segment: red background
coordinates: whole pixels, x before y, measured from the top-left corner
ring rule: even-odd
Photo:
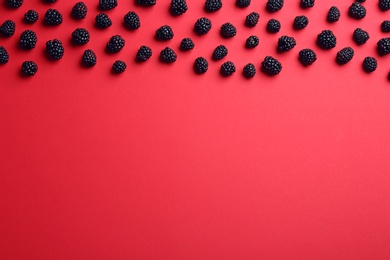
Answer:
[[[224,2],[224,8],[217,13],[204,14],[202,1],[188,0],[189,12],[175,19],[168,14],[169,1],[159,0],[157,5],[149,10],[134,6],[133,1],[120,1],[117,8],[107,12],[115,24],[104,32],[93,28],[98,1],[85,1],[90,9],[86,20],[78,21],[70,20],[70,10],[76,1],[63,1],[50,5],[28,0],[17,10],[0,9],[1,22],[11,18],[18,24],[15,36],[0,41],[10,53],[10,63],[0,66],[0,259],[7,259],[315,259],[388,260],[390,240],[390,84],[386,79],[389,68],[388,57],[378,57],[379,69],[370,75],[361,70],[362,59],[369,55],[377,56],[375,49],[377,40],[385,36],[380,31],[380,23],[390,16],[379,11],[376,1],[366,1],[367,17],[359,22],[347,17],[347,10],[352,1],[318,1],[313,9],[299,9],[299,1],[286,1],[284,9],[272,15],[264,11],[265,1],[256,1],[247,9],[236,9],[233,0]],[[250,81],[240,75],[245,63],[253,62],[258,69],[265,55],[273,55],[283,63],[283,72],[273,79],[259,73]],[[54,38],[63,40],[66,55],[59,62],[49,62],[44,57],[44,42]],[[338,37],[337,48],[323,52],[315,46],[316,35],[323,29],[332,29]],[[35,50],[25,52],[16,47],[20,33],[28,27],[37,32],[39,40]],[[42,27],[44,12],[49,7],[57,8],[64,16],[64,23],[57,27]],[[92,39],[86,46],[76,47],[70,45],[70,33],[77,27],[88,28]],[[136,32],[125,31],[121,24],[123,16],[132,9],[140,15],[142,27]],[[104,47],[109,38],[120,33],[126,40],[126,46],[118,55],[105,54]],[[309,68],[303,68],[297,60],[298,50],[312,47],[318,54],[318,61]],[[202,16],[210,17],[214,27],[207,36],[199,37],[192,32],[193,23]],[[293,35],[297,41],[296,49],[284,54],[276,54],[276,41],[282,35]],[[355,58],[342,68],[334,63],[337,50],[350,45],[355,49]],[[165,24],[171,25],[176,37],[167,43],[156,42],[153,38],[155,29]],[[78,65],[85,48],[92,48],[98,56],[98,63],[93,69],[85,69]],[[21,62],[32,59],[38,63],[39,71],[33,78],[20,78],[19,73]],[[178,51],[178,61],[171,65],[159,64],[158,54],[167,45]],[[155,54],[147,63],[139,65],[133,62],[136,51],[143,44],[151,46]],[[370,31],[371,39],[363,46],[357,47],[350,38],[356,26]],[[193,60],[200,55],[209,59],[210,67],[206,75],[198,76],[192,72]],[[237,37],[227,40],[219,37],[218,29],[226,21],[238,27]],[[220,64],[229,59],[236,64],[238,72],[230,78],[222,78],[218,73]],[[230,55],[222,61],[213,63],[210,58],[213,48],[222,43],[228,47]],[[291,31],[293,18],[302,13],[310,18],[309,26],[301,32]],[[30,26],[21,23],[23,15],[30,7],[39,10],[40,22]],[[342,19],[336,24],[325,23],[327,9],[336,4],[342,12]],[[275,36],[265,33],[266,22],[273,16],[282,22],[282,31]],[[245,16],[253,10],[261,14],[259,25],[252,29],[243,27]],[[187,54],[177,50],[181,39],[188,36],[194,39],[197,48]],[[127,61],[128,69],[123,75],[112,75],[109,68],[116,59]],[[259,36],[261,44],[254,50],[244,49],[245,39],[252,34]]]

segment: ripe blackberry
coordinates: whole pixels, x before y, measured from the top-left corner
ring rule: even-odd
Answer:
[[[146,7],[150,7],[156,4],[156,0],[136,0],[136,4],[142,6]]]
[[[313,7],[315,3],[315,0],[301,0],[300,5],[300,7],[304,9]]]
[[[366,10],[364,6],[362,6],[359,2],[355,2],[349,7],[348,14],[351,18],[358,19],[363,19],[366,15]]]
[[[99,0],[99,9],[102,10],[110,10],[114,8],[118,5],[117,0]]]
[[[97,57],[95,53],[92,50],[88,49],[86,51],[85,49],[83,56],[82,55],[82,60],[81,62],[84,67],[92,67],[96,65],[97,61]]]
[[[44,3],[54,3],[58,0],[43,0]]]
[[[246,45],[245,43],[246,48],[251,49],[256,47],[257,45],[258,47],[259,42],[259,38],[256,36],[253,35],[251,36],[246,40]]]
[[[206,0],[204,8],[206,12],[215,12],[221,9],[222,7],[222,0]]]
[[[126,70],[127,66],[125,62],[120,60],[116,60],[118,61],[115,61],[112,67],[112,72],[116,74],[118,74],[122,73]]]
[[[362,45],[366,43],[369,39],[370,37],[367,31],[362,30],[361,28],[358,28],[354,30],[353,37],[352,37],[354,41],[357,45]]]
[[[14,9],[18,8],[23,4],[23,0],[6,0],[6,6],[10,8],[14,8]]]
[[[138,15],[135,12],[131,11],[124,16],[124,24],[127,29],[131,30],[135,30],[139,28],[141,24],[140,25],[140,20]]]
[[[286,52],[294,48],[296,44],[296,40],[292,37],[286,36],[281,36],[278,40],[277,51],[280,53]]]
[[[264,60],[261,64],[261,71],[266,74],[270,76],[274,76],[278,74],[282,71],[282,66],[280,62],[276,59],[270,56],[266,56]]]
[[[64,54],[64,48],[61,41],[57,39],[53,39],[55,40],[50,40],[46,42],[46,52],[49,58],[53,60],[58,60],[62,58]]]
[[[75,19],[84,19],[86,17],[87,13],[88,10],[86,4],[82,2],[77,2],[72,9],[71,16]]]
[[[377,68],[377,60],[373,57],[366,57],[363,62],[363,69],[365,72],[370,73],[376,70]]]
[[[205,58],[201,57],[199,57],[195,60],[194,65],[194,70],[196,74],[204,74],[208,69],[208,62]]]
[[[170,13],[174,16],[178,16],[183,14],[188,10],[188,6],[187,5],[186,0],[171,0],[170,9]]]
[[[377,50],[379,55],[382,56],[390,54],[390,38],[381,38],[377,43]]]
[[[237,30],[234,25],[233,25],[230,23],[226,23],[222,25],[220,31],[220,35],[224,38],[231,38],[235,36],[237,32]]]
[[[259,20],[259,16],[260,17],[258,13],[257,12],[254,12],[250,13],[250,14],[246,16],[245,22],[245,26],[252,28],[250,27],[255,27],[257,24]]]
[[[295,30],[299,30],[303,29],[308,25],[309,21],[307,17],[302,15],[303,16],[296,16],[293,23],[293,27]]]
[[[16,24],[11,20],[6,20],[0,27],[0,35],[1,35],[5,37],[10,37],[14,35],[15,31]]]
[[[176,53],[171,49],[171,48],[167,47],[161,51],[160,54],[160,58],[159,58],[161,62],[166,63],[172,63],[176,61],[177,57]]]
[[[6,47],[0,46],[0,64],[6,64],[9,60],[9,55],[6,49],[4,48]]]
[[[382,22],[381,25],[381,31],[384,32],[390,32],[390,20],[386,20]]]
[[[337,41],[336,37],[331,30],[323,30],[317,37],[317,46],[321,48],[322,49],[327,50],[331,49],[335,47],[337,43]]]
[[[110,18],[105,13],[101,13],[97,15],[95,19],[95,26],[101,29],[104,29],[110,27],[112,24],[112,22]]]
[[[195,24],[194,27],[194,31],[199,35],[203,35],[207,33],[211,30],[212,26],[212,24],[210,20],[207,18],[203,17],[199,19],[198,19]]]
[[[48,9],[45,14],[44,23],[45,25],[52,26],[60,25],[62,23],[63,19],[62,15],[58,10],[54,9]]]
[[[309,66],[313,64],[317,59],[316,53],[313,50],[309,49],[304,49],[300,51],[299,54],[298,58],[300,62],[303,66]]]
[[[379,6],[380,10],[385,11],[390,10],[390,0],[379,0]]]
[[[38,20],[39,16],[37,12],[34,10],[29,10],[29,12],[28,10],[26,14],[25,12],[24,18],[24,22],[29,24],[33,24],[34,23]]]
[[[248,7],[251,3],[251,0],[236,0],[236,6],[241,7],[239,8],[244,8]]]
[[[266,28],[269,33],[276,33],[280,31],[281,27],[281,25],[279,21],[275,19],[270,19],[267,24],[267,27]]]
[[[281,8],[282,10],[282,8],[284,4],[284,0],[268,0],[266,6],[267,11],[271,13],[279,11]]]
[[[31,76],[35,75],[38,70],[38,67],[36,63],[32,61],[26,61],[22,63],[22,68],[21,70],[23,75],[26,76]]]
[[[250,64],[245,65],[243,69],[243,74],[245,78],[250,79],[248,78],[252,78],[254,77],[256,73],[256,69],[254,65],[252,63],[248,63]]]
[[[89,42],[90,38],[90,34],[89,33],[86,29],[82,28],[77,28],[72,34],[72,43],[75,45],[83,45]]]
[[[19,44],[23,49],[28,50],[35,48],[37,41],[37,37],[36,33],[30,30],[24,30],[20,36]]]
[[[141,46],[137,53],[136,57],[136,61],[139,62],[144,62],[148,60],[152,55],[152,49],[149,47],[145,46]]]
[[[343,65],[349,62],[353,58],[354,54],[354,50],[350,47],[346,47],[339,51],[336,56],[336,61],[339,65]]]
[[[165,25],[156,30],[155,37],[157,40],[162,41],[166,41],[172,39],[174,36],[174,34],[171,27],[167,25]]]
[[[222,76],[227,77],[232,75],[236,72],[236,68],[233,62],[229,61],[227,61],[221,65],[220,72]]]
[[[189,38],[185,38],[181,41],[180,46],[180,50],[185,51],[192,50],[195,46],[194,42]]]
[[[338,21],[340,18],[340,11],[336,6],[332,6],[328,12],[327,16],[327,20],[329,23],[333,23]]]
[[[109,53],[117,53],[121,51],[125,45],[125,40],[119,35],[114,35],[116,36],[112,36],[106,46],[106,51]]]
[[[228,53],[228,50],[224,45],[221,45],[217,46],[213,52],[212,58],[215,62],[216,61],[223,59]]]

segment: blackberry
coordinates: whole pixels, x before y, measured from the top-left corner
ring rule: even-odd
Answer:
[[[89,33],[86,29],[82,28],[77,28],[72,34],[72,43],[75,45],[83,45],[89,42],[90,38],[90,34]]]
[[[390,32],[390,20],[386,20],[382,22],[381,25],[381,31],[384,32]]]
[[[355,2],[349,7],[348,14],[351,18],[358,19],[363,19],[366,15],[366,10],[364,6],[362,6],[359,2]]]
[[[226,62],[221,65],[220,72],[220,74],[225,77],[231,76],[232,75],[236,72],[236,68],[233,62],[229,61]]]
[[[370,37],[368,33],[360,28],[356,28],[353,33],[353,37],[352,37],[354,41],[357,45],[362,45],[366,43],[369,39]]]
[[[245,22],[245,26],[250,27],[255,27],[257,24],[259,20],[259,16],[260,17],[258,13],[257,12],[254,12],[250,13],[250,14],[246,16]]]
[[[22,63],[22,67],[21,71],[24,76],[31,76],[35,75],[38,70],[38,67],[36,63],[32,61],[26,61]]]
[[[170,13],[174,16],[178,16],[183,14],[188,10],[188,6],[187,5],[186,0],[171,0],[170,9]]]
[[[300,7],[304,9],[313,7],[315,3],[315,0],[301,0],[300,5]]]
[[[388,81],[390,81],[390,73],[389,71],[387,77]]]
[[[349,62],[353,58],[354,54],[354,50],[350,47],[346,47],[339,51],[336,56],[336,61],[339,65],[343,65]]]
[[[377,50],[379,55],[382,56],[390,54],[390,38],[381,38],[377,43]]]
[[[390,10],[390,0],[379,0],[379,6],[380,10],[385,11]]]
[[[156,30],[155,37],[157,40],[162,41],[166,41],[172,39],[174,36],[174,34],[171,27],[167,25],[165,25]]]
[[[366,1],[364,0],[356,0],[356,1],[361,3]]]
[[[135,0],[137,5],[138,5],[146,7],[150,7],[156,4],[156,0]]]
[[[261,71],[266,74],[270,76],[274,76],[278,74],[282,71],[282,66],[280,62],[276,59],[270,56],[266,56],[264,60],[261,64]]]
[[[336,6],[332,6],[328,12],[327,16],[327,20],[329,23],[333,23],[338,21],[340,18],[340,11]]]
[[[266,28],[269,33],[276,33],[280,31],[281,27],[281,25],[279,21],[275,19],[270,19],[267,24],[267,27]]]
[[[212,24],[210,20],[208,18],[202,17],[197,20],[194,26],[194,31],[199,35],[203,35],[207,33],[211,30],[212,26]]]
[[[110,18],[105,13],[101,13],[97,15],[95,19],[95,26],[101,29],[104,29],[110,27],[112,24],[112,22]]]
[[[251,0],[236,0],[236,6],[241,7],[239,8],[244,8],[248,7],[251,3]]]
[[[81,62],[84,67],[92,67],[96,65],[97,61],[97,57],[95,53],[92,50],[88,49],[86,51],[85,49],[83,56],[82,55],[82,60]]]
[[[135,12],[131,11],[124,16],[124,24],[127,29],[131,30],[135,30],[139,28],[141,24],[140,25],[140,20],[138,15]]]
[[[102,10],[110,10],[118,6],[117,0],[99,0],[99,9]]]
[[[28,10],[26,14],[25,12],[24,18],[24,22],[29,24],[33,24],[34,23],[38,20],[39,16],[37,12],[34,10],[29,10],[29,12]]]
[[[180,46],[180,50],[185,51],[192,50],[195,46],[194,42],[189,38],[185,38],[181,41]]]
[[[72,9],[71,16],[75,19],[84,19],[86,17],[87,13],[88,10],[86,4],[82,2],[77,2]]]
[[[0,64],[6,64],[9,60],[9,55],[6,49],[4,48],[6,47],[0,46]]]
[[[206,12],[215,12],[221,9],[222,7],[222,0],[206,0],[204,8]]]
[[[139,62],[144,62],[148,60],[152,55],[152,49],[149,47],[145,46],[141,46],[137,53],[136,57],[136,61]]]
[[[212,58],[215,62],[216,61],[223,59],[228,53],[228,50],[224,45],[221,45],[217,46],[213,52]]]
[[[195,60],[194,65],[194,70],[196,74],[203,74],[207,72],[208,68],[208,62],[205,58],[201,57],[199,57]]]
[[[120,60],[116,60],[113,65],[112,68],[112,72],[116,74],[118,74],[122,73],[126,70],[127,66],[125,62]]]
[[[251,36],[246,40],[246,45],[245,43],[246,48],[251,49],[256,47],[257,45],[258,47],[259,42],[259,38],[256,36],[253,35]]]
[[[19,44],[23,49],[28,50],[35,48],[37,41],[37,37],[36,33],[30,30],[24,30],[20,36]]]
[[[62,58],[64,54],[64,48],[61,41],[57,39],[53,39],[55,40],[50,40],[46,42],[46,52],[49,58],[53,60],[58,60]]]
[[[106,46],[106,51],[109,53],[117,53],[121,51],[125,45],[125,40],[119,35],[114,35],[116,36],[112,36]]]
[[[277,51],[280,53],[286,52],[294,48],[296,44],[296,40],[292,37],[286,36],[281,36],[278,40]]]
[[[363,69],[365,72],[370,73],[376,70],[377,68],[377,60],[373,57],[366,57],[363,62]]]
[[[44,3],[54,3],[58,0],[43,0]]]
[[[302,15],[303,16],[296,16],[293,23],[293,27],[295,30],[299,30],[303,29],[308,25],[309,21],[307,17]]]
[[[167,47],[161,51],[160,54],[160,58],[159,58],[161,62],[166,63],[172,63],[176,61],[177,57],[176,53],[171,49],[171,48]]]
[[[6,0],[6,6],[10,8],[14,8],[14,9],[18,8],[23,4],[23,0]]]
[[[322,49],[327,50],[331,49],[335,47],[337,43],[337,41],[336,37],[331,30],[323,30],[317,37],[317,46],[321,48]]]
[[[222,25],[220,31],[220,35],[224,38],[231,38],[235,36],[237,32],[237,30],[234,25],[233,25],[230,23],[226,23]]]
[[[281,8],[282,10],[282,8],[284,4],[284,0],[268,0],[266,6],[267,11],[271,13],[279,11]]]
[[[299,58],[300,63],[304,66],[309,66],[313,64],[317,59],[316,53],[313,50],[309,49],[302,49],[299,53],[298,60]]]
[[[5,37],[10,37],[14,35],[15,31],[16,24],[11,20],[6,20],[0,27],[0,35],[1,35]]]
[[[243,74],[245,78],[249,79],[254,77],[256,73],[256,69],[254,65],[252,63],[248,63],[250,64],[245,65],[243,69]]]
[[[63,19],[62,15],[58,10],[54,9],[48,9],[45,14],[44,23],[45,25],[52,26],[60,25],[62,23]]]

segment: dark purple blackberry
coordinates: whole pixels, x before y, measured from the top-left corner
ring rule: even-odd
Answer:
[[[387,33],[385,32],[390,32],[390,20],[386,20],[382,22],[381,25],[381,31]]]
[[[377,51],[380,56],[384,56],[390,54],[390,38],[381,38],[377,43]]]
[[[90,38],[90,34],[89,33],[86,29],[82,28],[77,28],[72,34],[72,43],[75,45],[83,45],[89,42]]]
[[[174,36],[174,34],[171,27],[167,25],[163,25],[165,26],[162,26],[158,29],[156,30],[155,34],[155,38],[160,41],[166,41],[172,39]]]
[[[251,49],[256,47],[257,45],[258,47],[259,42],[259,38],[256,36],[253,35],[251,36],[246,40],[246,45],[245,43],[246,48]]]
[[[388,81],[390,81],[390,72],[388,72],[387,77]]]
[[[125,45],[125,40],[119,35],[114,35],[116,36],[112,36],[106,46],[106,51],[109,53],[117,53],[121,51]]]
[[[62,15],[58,10],[54,9],[48,9],[45,14],[44,23],[45,25],[52,26],[60,25],[62,23],[63,19]]]
[[[46,42],[46,52],[48,56],[49,59],[54,60],[58,60],[62,58],[64,54],[64,48],[61,41],[57,39],[53,39],[55,40],[50,40]]]
[[[379,0],[379,6],[380,10],[385,11],[386,11],[390,10],[390,0]]]
[[[224,38],[231,38],[235,36],[237,32],[237,30],[235,26],[230,23],[226,23],[222,25],[220,31],[220,35]]]
[[[336,61],[339,65],[343,65],[347,63],[352,60],[352,59],[354,55],[354,50],[350,47],[346,47],[339,51],[336,56]]]
[[[236,68],[233,62],[229,61],[226,62],[221,65],[220,72],[220,74],[225,77],[231,76],[232,75],[236,72]]]
[[[352,37],[354,41],[357,45],[362,45],[366,43],[369,39],[370,37],[367,31],[362,30],[361,28],[356,28],[353,33],[353,37]]]
[[[82,60],[81,62],[84,67],[92,67],[96,65],[97,61],[97,57],[95,53],[92,50],[88,49],[86,51],[85,49],[83,56],[82,55]]]
[[[296,40],[292,37],[288,36],[281,36],[278,40],[277,51],[280,53],[286,52],[294,48],[296,44]]]
[[[170,9],[170,11],[171,15],[176,16],[182,15],[183,14],[188,10],[188,6],[187,5],[186,0],[171,0]]]
[[[243,69],[243,74],[245,78],[249,79],[254,77],[257,71],[256,70],[255,66],[251,63],[250,63],[246,65],[245,65]]]
[[[159,58],[161,62],[166,63],[172,63],[176,61],[177,57],[176,53],[171,49],[171,48],[167,47],[161,51],[160,54],[160,58]]]
[[[308,8],[312,8],[315,4],[315,0],[301,0],[300,5],[300,7],[304,9]]]
[[[245,8],[249,6],[251,4],[251,0],[236,0],[236,6],[241,8]]]
[[[15,9],[20,7],[23,3],[23,0],[6,0],[5,2],[7,7]]]
[[[376,70],[377,68],[377,60],[373,57],[366,57],[363,62],[363,69],[365,72],[370,73]]]
[[[203,35],[207,33],[211,30],[212,26],[212,24],[210,20],[208,18],[202,17],[197,20],[194,26],[194,31],[199,35]]]
[[[356,1],[361,3],[365,2],[365,0],[356,0]]]
[[[118,6],[117,0],[99,0],[99,9],[102,10],[110,10]]]
[[[282,66],[280,62],[276,59],[270,56],[266,56],[264,60],[261,64],[261,71],[266,74],[270,76],[274,76],[278,74],[282,71]]]
[[[116,74],[118,74],[122,73],[126,70],[127,66],[125,62],[120,60],[116,60],[118,61],[115,61],[112,67],[112,72]]]
[[[150,7],[156,4],[156,0],[135,0],[137,5],[139,5],[145,7]]]
[[[298,58],[300,62],[303,66],[309,66],[313,64],[317,59],[317,55],[316,54],[313,50],[309,49],[304,49],[300,51],[299,54]]]
[[[336,37],[331,30],[323,30],[317,37],[317,46],[324,50],[328,50],[333,48],[335,47],[337,43],[337,39]]]
[[[207,72],[208,68],[208,62],[205,58],[201,57],[199,57],[195,60],[194,65],[194,70],[196,74],[203,74]]]
[[[15,31],[16,24],[11,20],[6,20],[0,27],[0,35],[2,35],[4,37],[10,37],[14,35]]]
[[[307,17],[303,15],[301,16],[296,16],[293,23],[293,27],[295,30],[299,30],[303,29],[308,25],[309,21]]]
[[[95,26],[101,29],[105,29],[111,26],[112,24],[112,22],[110,18],[105,13],[101,13],[97,15],[95,19]]]
[[[9,55],[6,49],[4,48],[6,47],[0,46],[0,64],[6,64],[9,60]]]
[[[35,48],[37,41],[37,36],[35,32],[30,30],[24,30],[20,36],[19,44],[23,49],[28,50]]]
[[[250,27],[254,27],[256,26],[258,22],[260,17],[258,13],[257,12],[254,12],[250,13],[250,14],[246,16],[245,22],[245,26],[252,28]]]
[[[180,50],[185,51],[192,50],[195,46],[194,42],[189,38],[185,38],[181,41],[180,46]]]
[[[267,11],[271,13],[276,12],[283,8],[284,2],[284,0],[268,0],[266,6]]]
[[[135,30],[139,28],[141,26],[139,17],[135,12],[131,11],[124,16],[124,24],[127,29],[131,30]]]
[[[217,46],[213,52],[212,58],[215,62],[216,61],[223,59],[228,53],[228,50],[224,45],[221,45]]]
[[[349,7],[348,14],[351,18],[353,18],[359,20],[364,18],[366,15],[366,10],[364,6],[362,6],[359,2],[355,2]]]
[[[38,13],[34,10],[30,10],[26,12],[24,16],[24,20],[23,21],[28,24],[32,24],[36,22],[37,21],[39,17]]]
[[[139,50],[137,51],[136,60],[138,62],[144,62],[148,60],[152,55],[152,49],[149,47],[145,46],[141,46]]]
[[[327,20],[329,23],[333,23],[338,21],[340,18],[340,11],[336,6],[332,6],[328,12],[327,16]]]
[[[84,19],[86,17],[88,9],[84,2],[77,2],[72,9],[71,16],[75,19]]]
[[[21,71],[24,76],[31,76],[35,75],[38,70],[38,67],[36,63],[32,61],[26,61],[22,63],[22,66]]]
[[[222,7],[222,0],[206,0],[204,8],[206,12],[215,12],[221,9]]]
[[[267,24],[267,27],[266,28],[269,33],[278,33],[280,31],[281,27],[281,25],[279,21],[275,19],[270,19]]]
[[[53,3],[57,2],[57,0],[41,0],[45,3]]]

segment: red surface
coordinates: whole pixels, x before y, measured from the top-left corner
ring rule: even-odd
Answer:
[[[131,1],[121,1],[118,8],[108,12],[115,24],[105,32],[93,28],[97,1],[88,1],[88,18],[80,22],[69,19],[69,13],[75,1],[64,1],[51,5],[26,0],[20,9],[13,11],[0,7],[1,22],[9,18],[16,20],[18,28],[15,37],[0,40],[10,53],[10,62],[0,68],[0,259],[189,259],[290,259],[390,260],[390,116],[390,85],[386,80],[389,63],[388,57],[378,58],[379,70],[369,75],[362,72],[361,63],[366,55],[376,55],[375,46],[378,39],[385,36],[380,32],[380,24],[389,14],[378,12],[377,1],[366,1],[368,16],[360,21],[351,20],[346,14],[350,1],[317,1],[316,7],[306,11],[298,8],[299,1],[286,1],[283,11],[270,15],[264,11],[265,1],[255,1],[250,8],[240,10],[229,0],[220,12],[207,15],[202,10],[202,1],[188,0],[190,10],[181,17],[173,18],[168,15],[168,1],[159,0],[157,5],[149,10],[135,7]],[[205,75],[197,76],[192,71],[193,60],[199,56],[210,57],[215,45],[225,43],[230,51],[227,60],[233,60],[240,73],[245,63],[252,62],[259,68],[262,59],[271,53],[285,66],[280,76],[269,78],[260,73],[252,80],[246,80],[238,73],[226,80],[217,73],[222,62],[210,62],[210,69]],[[189,53],[180,53],[176,64],[164,65],[158,62],[158,53],[167,45],[177,50],[181,39],[187,36],[193,37],[197,47]],[[43,58],[44,42],[55,37],[63,41],[66,49],[63,60],[52,63]],[[332,29],[338,37],[338,47],[330,51],[321,51],[314,44],[317,33],[326,28]],[[20,51],[16,46],[20,32],[30,27],[38,33],[38,47],[31,51]],[[44,28],[41,23],[44,12],[50,6],[57,8],[64,14],[64,24],[53,28]],[[92,40],[85,47],[70,46],[70,34],[77,26],[90,29]],[[130,9],[138,12],[142,21],[142,28],[135,32],[123,30],[120,20]],[[120,54],[106,55],[103,47],[109,38],[118,33],[126,38],[126,47]],[[214,26],[208,35],[199,37],[190,32],[195,20],[203,15],[211,18]],[[277,54],[275,50],[277,38],[283,34],[292,35],[297,39],[297,47],[289,53]],[[318,53],[318,60],[311,68],[303,68],[297,61],[298,50],[312,47]],[[163,24],[172,25],[176,37],[168,43],[154,42],[153,31]],[[354,59],[344,67],[335,66],[335,53],[345,46],[352,46],[356,53]],[[90,70],[79,67],[80,56],[86,48],[92,48],[98,54],[98,64]],[[143,43],[152,47],[155,55],[146,64],[138,65],[133,62],[135,52]],[[34,78],[20,78],[19,71],[22,61],[34,59],[40,66]],[[349,39],[356,26],[368,30],[372,36],[366,45],[358,47]],[[230,21],[238,27],[238,36],[225,41],[217,35],[220,24]],[[42,17],[37,24],[28,27],[20,22],[24,12],[34,7]],[[328,7],[336,4],[342,11],[341,21],[331,25],[324,23]],[[309,27],[297,33],[291,30],[292,19],[300,13],[310,18]],[[268,35],[263,28],[271,16],[282,21],[282,31],[276,35]],[[261,14],[259,25],[253,29],[243,28],[245,15],[254,10]],[[118,76],[110,74],[110,66],[117,58],[128,62],[128,71]],[[243,49],[245,39],[252,34],[259,35],[261,44],[254,50]]]

